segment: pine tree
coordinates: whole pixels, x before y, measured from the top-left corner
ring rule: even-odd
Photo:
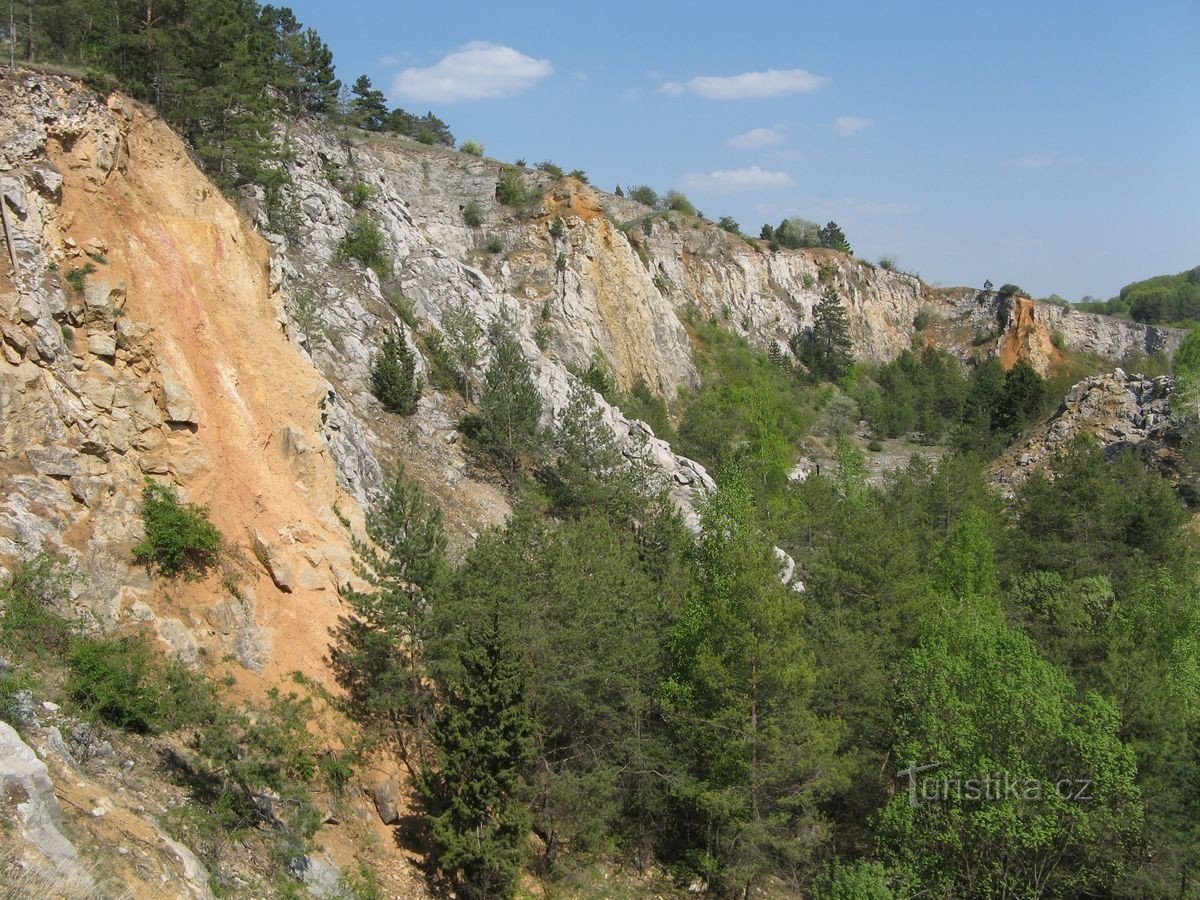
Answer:
[[[421,773],[417,787],[425,807],[436,864],[452,881],[459,896],[473,898],[511,897],[515,891],[531,818],[522,795],[525,790],[523,771],[533,758],[532,725],[526,706],[524,674],[516,661],[496,610],[483,625],[475,627],[452,655],[449,674],[442,679],[443,704],[432,727],[438,765]]]
[[[350,103],[350,111],[359,127],[369,131],[377,131],[382,129],[388,115],[385,97],[381,91],[374,89],[370,78],[365,74],[358,77],[351,89],[353,97]]]
[[[407,416],[415,412],[421,391],[421,381],[415,375],[415,354],[403,337],[390,333],[385,338],[380,352],[374,359],[371,375],[373,393],[387,411]]]
[[[849,332],[849,319],[833,286],[827,286],[814,311],[814,324],[810,332],[794,337],[792,348],[814,376],[826,380],[833,381],[845,374],[852,364],[852,344]]]
[[[845,234],[836,222],[830,221],[818,231],[820,245],[825,248],[833,249],[849,255],[852,251]]]
[[[1024,360],[1019,360],[1005,375],[993,418],[993,427],[998,430],[1013,432],[1035,415],[1040,408],[1045,391],[1045,384],[1042,378],[1030,364]]]
[[[446,344],[458,368],[457,376],[464,398],[469,401],[473,392],[473,375],[480,358],[480,342],[485,334],[468,301],[464,298],[450,310],[443,319],[443,327],[446,338]]]
[[[426,646],[432,632],[429,616],[429,594],[434,591],[443,570],[446,543],[440,510],[430,505],[420,487],[406,481],[402,468],[388,485],[382,500],[366,516],[367,541],[354,540],[355,570],[371,589],[349,591],[346,596],[355,614],[339,621],[330,660],[337,680],[345,691],[348,710],[365,727],[365,732],[391,746],[411,772],[425,760],[425,744],[433,705],[426,684]]]
[[[595,391],[589,386],[577,382],[572,384],[567,406],[558,415],[555,439],[560,456],[549,476],[551,491],[562,508],[582,515],[586,510],[601,511],[622,518],[633,510],[647,493],[644,472],[625,461],[617,444],[616,436],[595,401]]]
[[[483,447],[496,456],[506,470],[511,483],[515,481],[519,463],[540,446],[539,422],[542,411],[541,398],[534,385],[530,367],[516,341],[507,335],[501,335],[492,363],[485,376],[480,402],[481,427],[479,437]]]

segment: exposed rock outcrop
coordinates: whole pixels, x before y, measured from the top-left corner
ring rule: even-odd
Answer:
[[[81,574],[73,599],[88,620],[110,628],[125,619],[153,623],[165,646],[193,665],[205,651],[217,660],[232,650],[251,669],[271,675],[262,617],[289,639],[273,645],[282,672],[298,668],[323,679],[322,655],[340,607],[328,590],[297,586],[298,606],[286,604],[266,574],[233,566],[238,614],[208,623],[211,592],[198,584],[172,587],[172,613],[160,617],[162,596],[145,572],[130,567],[130,550],[141,536],[141,492],[146,476],[173,482],[187,500],[208,506],[214,522],[227,537],[244,535],[247,524],[267,534],[291,527],[349,552],[348,534],[331,510],[362,520],[352,485],[377,479],[362,429],[329,413],[331,387],[280,327],[282,298],[271,283],[269,246],[195,167],[182,141],[148,110],[116,94],[103,101],[67,78],[18,72],[0,79],[3,106],[14,113],[0,124],[0,167],[17,265],[0,273],[0,564],[42,548],[66,556]],[[338,460],[353,461],[342,477]]]
[[[1038,302],[1023,296],[1009,296],[963,288],[931,290],[928,307],[936,321],[930,332],[937,343],[964,359],[977,358],[981,355],[997,355],[1008,369],[1020,358],[1028,362],[1041,374],[1047,375],[1062,361],[1064,352],[1095,355],[1104,359],[1132,364],[1157,352],[1173,354],[1186,334],[1184,330],[1138,323],[1113,317],[1081,312],[1054,304]]]
[[[1151,379],[1137,374],[1128,374],[1118,368],[1114,372],[1085,379],[1070,389],[1057,413],[1025,442],[1010,449],[992,465],[993,482],[1003,484],[1015,484],[1025,479],[1031,471],[1045,470],[1054,456],[1079,436],[1087,436],[1099,441],[1110,455],[1148,442],[1150,446],[1161,447],[1172,438],[1171,399],[1175,380],[1169,375]]]
[[[20,866],[49,885],[67,883],[78,887],[81,893],[95,890],[93,879],[81,860],[76,849],[63,832],[62,815],[46,766],[8,723],[0,722],[0,806],[6,820],[15,823]]]

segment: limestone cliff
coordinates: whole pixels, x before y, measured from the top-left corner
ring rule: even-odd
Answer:
[[[1039,302],[1023,296],[1007,296],[965,288],[930,290],[928,308],[931,320],[928,336],[934,341],[967,361],[985,355],[996,355],[1008,369],[1019,359],[1024,359],[1043,375],[1049,374],[1063,361],[1065,352],[1096,356],[1106,360],[1136,365],[1139,360],[1159,352],[1174,354],[1185,334],[1184,330],[1139,323],[1070,309],[1054,304]]]
[[[163,638],[186,660],[234,652],[249,669],[269,674],[298,668],[320,676],[326,629],[340,612],[335,586],[350,576],[347,535],[332,512],[336,505],[354,506],[338,483],[333,451],[320,434],[331,391],[280,327],[281,300],[269,277],[269,247],[197,170],[180,140],[149,111],[115,95],[105,103],[63,78],[24,76],[6,78],[4,106],[19,113],[5,121],[0,166],[16,251],[15,267],[0,279],[4,361],[0,365],[0,462],[4,499],[0,509],[0,553],[8,558],[46,546],[74,560],[81,572],[76,599],[107,626],[129,616],[153,620]],[[167,612],[146,573],[129,567],[130,548],[140,536],[140,491],[147,475],[171,480],[192,500],[205,504],[230,543],[249,549],[255,534],[271,548],[279,572],[247,564],[224,584],[173,588],[175,606]],[[291,572],[287,599],[275,584],[284,568]]]

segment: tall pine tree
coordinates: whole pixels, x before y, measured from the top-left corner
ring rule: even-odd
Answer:
[[[411,773],[426,759],[425,747],[433,703],[427,685],[426,651],[433,627],[430,622],[430,597],[443,570],[446,541],[442,529],[441,511],[431,506],[420,488],[406,480],[402,469],[388,485],[382,500],[366,516],[367,541],[354,541],[356,572],[370,587],[346,594],[355,615],[340,619],[330,660],[338,682],[345,690],[348,710],[365,728],[365,732],[393,749]]]
[[[433,727],[437,764],[421,774],[417,787],[428,814],[426,818],[437,866],[453,884],[459,896],[481,900],[513,896],[532,819],[526,805],[523,771],[532,759],[532,728],[525,697],[525,675],[511,648],[497,609],[493,609],[482,624],[474,627],[454,649],[440,683],[443,702]]]
[[[660,694],[679,751],[689,763],[687,776],[678,779],[679,825],[695,848],[695,862],[718,890],[742,893],[768,876],[794,876],[808,866],[825,830],[817,803],[840,779],[834,753],[841,730],[839,723],[819,719],[809,705],[815,672],[803,638],[803,603],[779,580],[779,564],[766,537],[756,525],[752,496],[741,473],[732,471],[702,512],[702,531],[692,561],[694,587],[682,616],[670,633],[667,648],[672,671]]]
[[[812,328],[794,335],[791,341],[791,348],[815,378],[832,381],[837,379],[848,371],[853,361],[848,317],[833,285],[828,285],[814,310],[814,323]]]
[[[491,364],[486,374],[479,404],[481,420],[480,439],[484,448],[496,456],[508,475],[510,482],[515,482],[520,463],[541,445],[541,436],[538,425],[542,411],[541,398],[533,382],[531,370],[517,342],[505,334],[500,339]]]

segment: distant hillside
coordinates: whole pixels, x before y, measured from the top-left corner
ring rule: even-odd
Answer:
[[[1100,301],[1077,304],[1075,308],[1083,311],[1129,317],[1139,322],[1153,324],[1200,319],[1200,265],[1187,271],[1174,275],[1162,275],[1131,283],[1121,289],[1119,296],[1106,301]]]

